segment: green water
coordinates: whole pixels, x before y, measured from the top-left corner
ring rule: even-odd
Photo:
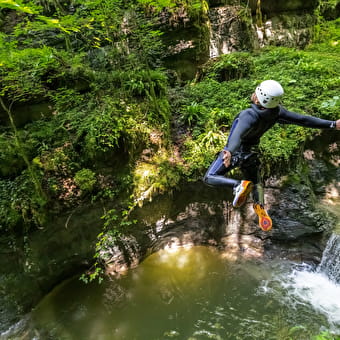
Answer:
[[[140,266],[123,276],[102,282],[101,284],[93,283],[87,285],[75,278],[63,283],[46,296],[32,313],[27,334],[34,334],[34,339],[59,339],[134,340],[175,339],[179,340],[212,339],[308,339],[324,330],[330,329],[330,325],[325,314],[319,313],[310,305],[291,296],[289,292],[290,288],[281,284],[292,272],[293,263],[245,262],[231,262],[222,258],[217,251],[202,246],[188,249],[163,250],[148,257]],[[311,281],[316,280],[312,273]]]

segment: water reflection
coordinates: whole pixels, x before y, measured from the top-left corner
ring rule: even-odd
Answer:
[[[280,284],[265,291],[263,282],[273,282],[275,271],[269,264],[249,261],[241,263],[229,262],[216,251],[206,247],[194,247],[189,249],[175,248],[162,250],[150,256],[136,269],[119,278],[108,280],[99,285],[95,283],[85,285],[76,278],[66,282],[50,293],[38,306],[32,314],[31,333],[38,339],[152,340],[161,339],[193,340],[206,339],[279,339],[276,334],[289,335],[290,330],[298,324],[304,329],[305,334],[317,334],[323,324],[327,324],[327,320],[323,320],[309,307],[302,306],[298,312],[281,297],[287,293]],[[296,339],[310,339],[299,334]],[[288,264],[286,268],[279,270],[290,271]]]
[[[163,329],[171,337],[178,332],[171,329],[183,328],[188,321],[193,322],[200,312],[199,306],[207,301],[217,301],[219,290],[215,288],[220,285],[224,279],[222,273],[226,272],[225,263],[219,259],[218,253],[205,247],[196,247],[192,249],[183,248],[162,250],[150,256],[137,268],[121,278],[105,282],[101,285],[95,284],[85,285],[75,279],[66,282],[46,297],[33,313],[35,324],[40,333],[40,338],[47,335],[66,338],[99,339],[149,339],[164,335]]]

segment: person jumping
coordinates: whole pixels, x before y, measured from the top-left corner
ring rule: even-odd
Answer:
[[[260,174],[260,161],[258,155],[258,146],[262,135],[277,123],[284,124],[293,124],[311,128],[328,129],[335,129],[340,130],[340,119],[335,121],[331,121],[309,116],[303,115],[289,111],[280,105],[280,101],[284,93],[282,86],[276,80],[266,80],[257,86],[251,97],[252,102],[251,107],[240,112],[235,118],[232,124],[227,144],[210,166],[203,179],[206,184],[214,186],[224,186],[233,188],[234,196],[233,203],[233,207],[239,208],[246,202],[248,194],[252,192],[254,210],[258,217],[259,227],[265,231],[269,231],[272,227],[272,221],[264,207],[264,197],[263,186]],[[224,176],[231,170],[238,166],[242,172],[243,180],[238,180]]]

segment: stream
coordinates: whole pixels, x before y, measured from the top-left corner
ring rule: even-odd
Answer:
[[[308,339],[327,330],[336,337],[340,335],[340,290],[339,277],[340,235],[333,234],[329,240],[320,265],[316,266],[281,260],[262,261],[254,260],[231,261],[224,258],[217,250],[202,246],[171,248],[161,250],[149,256],[136,268],[117,278],[108,279],[100,283],[85,284],[77,277],[67,280],[50,292],[26,318],[1,335],[1,339],[83,339],[122,340],[185,339],[189,340],[208,339]]]

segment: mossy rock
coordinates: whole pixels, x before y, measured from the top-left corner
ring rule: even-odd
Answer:
[[[260,1],[261,11],[269,14],[281,12],[292,11],[304,11],[308,10],[312,12],[317,8],[318,2],[317,0],[308,1],[298,0],[279,0],[277,1],[265,0]],[[252,0],[248,3],[254,13],[258,7],[258,0]]]
[[[246,78],[253,73],[254,69],[254,65],[253,60],[250,54],[246,52],[235,52],[235,53],[223,55],[219,57],[209,60],[202,68],[200,72],[199,79],[207,77],[212,78],[220,82],[229,80]]]

